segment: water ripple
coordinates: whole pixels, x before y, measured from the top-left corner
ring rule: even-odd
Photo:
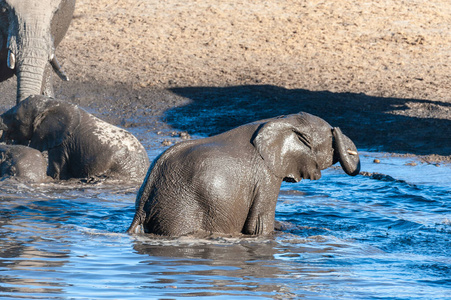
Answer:
[[[278,200],[276,216],[278,231],[271,237],[234,238],[219,236],[208,236],[203,239],[186,237],[177,239],[156,238],[143,235],[131,236],[124,233],[133,218],[137,186],[125,186],[107,182],[90,185],[78,183],[29,185],[11,182],[0,185],[0,298],[53,299],[127,299],[191,297],[256,299],[260,298],[283,299],[447,299],[451,290],[451,240],[451,199],[449,188],[451,170],[449,166],[437,167],[419,163],[414,167],[405,165],[406,161],[401,158],[390,158],[378,153],[363,153],[362,164],[363,175],[351,178],[338,168],[327,169],[319,181],[302,181],[296,184],[283,184]],[[375,157],[381,158],[382,164],[371,163]]]

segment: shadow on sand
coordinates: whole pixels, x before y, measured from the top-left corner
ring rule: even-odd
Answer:
[[[177,88],[170,89],[175,94],[189,99],[188,104],[172,108],[166,111],[164,115],[164,120],[173,127],[193,133],[204,135],[214,135],[246,123],[261,119],[304,111],[318,116],[326,120],[333,126],[338,126],[362,149],[422,155],[436,154],[444,156],[451,155],[451,103],[424,100],[410,99],[384,98],[352,93],[334,93],[325,91],[315,92],[299,89],[292,90],[270,85],[250,85],[248,86],[218,87],[199,87]]]

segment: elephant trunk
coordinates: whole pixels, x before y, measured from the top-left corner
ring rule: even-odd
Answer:
[[[19,67],[17,75],[18,77],[17,93],[17,97],[16,102],[18,103],[26,98],[31,95],[41,94],[45,67],[46,62],[44,62],[39,58],[29,57],[24,60],[23,65]]]
[[[338,127],[333,128],[334,146],[334,163],[338,161],[344,170],[348,175],[353,176],[359,174],[360,170],[360,161],[358,153],[356,147],[352,141],[345,135],[341,131]]]
[[[12,34],[8,37],[8,67],[16,70],[17,80],[17,97],[16,102],[18,103],[31,95],[40,94],[43,92],[45,84],[44,76],[46,67],[50,67],[49,61],[53,59],[53,40],[50,33],[50,22],[44,20],[51,17],[46,14],[27,15],[29,14],[17,19],[16,30],[11,30]]]

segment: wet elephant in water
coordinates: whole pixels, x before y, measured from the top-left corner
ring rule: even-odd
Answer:
[[[43,94],[53,97],[52,68],[64,81],[67,77],[61,69],[55,57],[55,49],[61,41],[66,33],[72,19],[75,6],[75,0],[0,0],[0,82],[17,75],[17,103],[30,95]]]
[[[102,177],[114,178],[122,180],[133,180],[142,181],[149,165],[149,161],[146,151],[140,142],[129,132],[103,121],[72,104],[44,96],[37,95],[29,97],[0,116],[0,128],[3,132],[1,140],[9,144],[15,144],[26,145],[48,154],[48,175],[55,179]]]
[[[26,146],[18,145],[12,145],[0,144],[0,175],[1,179],[8,178],[14,178],[22,181],[39,183],[49,181],[50,178],[47,175],[47,162],[42,153],[38,150]]]
[[[236,235],[243,234],[268,234],[273,232],[276,203],[282,181],[297,182],[304,178],[315,180],[321,178],[321,171],[338,162],[347,174],[353,176],[358,175],[360,168],[360,160],[354,143],[337,128],[333,128],[325,121],[314,115],[301,113],[250,123],[218,135],[202,139],[183,142],[170,148],[155,159],[137,196],[135,206],[135,216],[127,232],[132,233],[150,233],[167,236],[178,236],[187,234],[211,232]]]

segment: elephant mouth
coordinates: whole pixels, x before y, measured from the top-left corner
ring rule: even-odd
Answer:
[[[316,170],[312,172],[302,172],[298,175],[300,176],[288,176],[283,178],[283,181],[291,183],[295,183],[299,182],[303,179],[315,180],[319,180],[321,177],[321,172],[318,170]]]
[[[286,182],[293,183],[299,182],[299,180],[295,180],[294,178],[288,177],[284,177],[283,180],[284,181]]]

